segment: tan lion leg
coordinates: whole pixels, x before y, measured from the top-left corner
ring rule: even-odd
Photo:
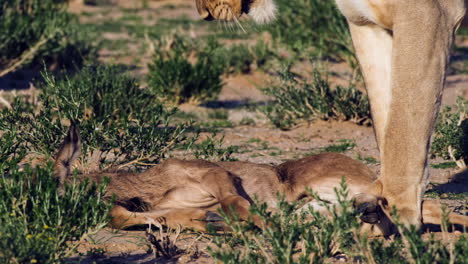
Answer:
[[[454,17],[438,3],[434,1],[426,1],[417,5],[400,5],[396,7],[393,29],[393,46],[390,108],[387,117],[387,121],[380,147],[382,164],[381,176],[379,180],[382,184],[382,195],[388,200],[390,205],[395,205],[398,209],[403,223],[414,225],[418,228],[421,224],[421,204],[427,181],[427,156],[430,143],[430,139],[439,108],[445,79],[445,74],[455,30],[459,18]]]
[[[380,146],[384,133],[387,121],[387,113],[389,112],[391,97],[391,71],[393,40],[390,32],[376,25],[372,25],[360,26],[350,23],[350,32],[351,32],[356,55],[358,58],[366,85],[367,92],[371,106],[371,110],[374,128],[378,145]]]
[[[419,227],[421,223],[421,202],[427,179],[427,156],[430,138],[439,108],[445,77],[445,72],[455,29],[464,12],[463,3],[458,0],[448,1],[418,1],[417,5],[407,5],[402,0],[392,6],[392,31],[388,33],[374,25],[359,26],[351,25],[352,36],[363,71],[370,100],[377,139],[381,155],[382,167],[381,174],[372,193],[385,197],[391,206],[396,205],[403,222]],[[389,56],[391,62],[389,67]]]

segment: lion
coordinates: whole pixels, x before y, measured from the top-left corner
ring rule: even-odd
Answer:
[[[277,210],[277,194],[281,195],[289,202],[300,201],[324,214],[328,214],[327,208],[323,206],[323,200],[335,205],[339,202],[334,189],[339,188],[343,177],[348,185],[349,198],[357,197],[355,207],[362,213],[361,220],[368,224],[367,229],[375,227],[378,233],[387,236],[394,233],[394,227],[387,214],[382,209],[387,205],[378,197],[364,193],[376,179],[373,172],[365,165],[342,154],[330,153],[323,153],[274,166],[247,162],[211,162],[200,160],[187,160],[169,159],[141,173],[115,172],[80,175],[80,180],[87,177],[100,184],[106,175],[111,178],[105,194],[105,198],[117,197],[110,212],[111,219],[110,226],[121,229],[136,225],[148,224],[165,225],[172,227],[182,226],[205,232],[210,225],[220,230],[228,230],[221,218],[216,212],[221,209],[227,214],[236,213],[242,221],[251,219],[257,227],[265,228],[265,224],[258,216],[250,214],[250,208],[255,197],[258,202],[267,204],[270,210]],[[59,183],[59,190],[62,194],[66,182],[74,182],[70,175],[71,167],[80,154],[81,141],[78,127],[73,121],[67,135],[58,152],[54,165],[54,174]],[[434,201],[423,201],[423,223],[441,225],[443,211],[440,204]],[[452,224],[468,226],[468,217],[451,212],[448,217]],[[310,194],[309,188],[318,194],[320,201]]]
[[[381,158],[381,174],[368,189],[367,193],[383,198],[392,206],[396,206],[403,222],[408,227],[412,225],[419,229],[422,223],[422,199],[428,180],[427,159],[431,136],[440,106],[450,52],[455,33],[465,13],[465,4],[462,0],[335,0],[337,6],[348,21],[356,55],[361,67],[370,104],[374,129]],[[272,0],[196,0],[197,10],[203,19],[234,20],[244,13],[250,15],[257,23],[266,23],[274,20],[277,8]]]

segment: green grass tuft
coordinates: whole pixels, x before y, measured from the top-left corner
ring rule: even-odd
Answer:
[[[239,146],[233,146],[223,147],[224,143],[224,136],[219,139],[216,138],[216,134],[213,134],[198,144],[194,144],[191,148],[196,159],[200,159],[214,161],[233,161],[238,160],[232,157],[232,154],[239,152]]]
[[[278,0],[278,16],[276,20],[268,29],[272,34],[274,38],[279,40],[284,43],[294,51],[307,57],[311,56],[327,58],[334,60],[344,60],[349,61],[352,65],[357,66],[356,60],[353,52],[352,43],[346,20],[337,8],[334,1],[324,0],[298,0],[294,1],[282,0]]]
[[[41,105],[34,105],[20,98],[16,98],[11,109],[3,109],[0,113],[0,129],[9,137],[14,136],[14,144],[19,148],[46,156],[52,156],[58,148],[67,130],[64,122],[70,119],[79,120],[83,143],[83,151],[84,157],[96,150],[100,152],[100,164],[107,167],[124,163],[134,160],[139,160],[138,164],[142,165],[146,162],[156,162],[177,145],[190,139],[185,132],[190,127],[190,123],[170,124],[172,118],[176,111],[168,109],[161,104],[154,95],[145,90],[140,89],[137,81],[125,74],[115,67],[99,67],[87,67],[78,72],[72,77],[55,78],[48,73],[44,74],[45,82],[39,86],[41,90],[39,98]]]
[[[332,119],[344,121],[348,120],[360,124],[368,123],[370,120],[370,115],[369,104],[366,96],[353,87],[345,88],[338,86],[333,89],[327,79],[327,75],[316,70],[313,73],[313,78],[312,82],[303,81],[298,79],[290,70],[280,73],[281,85],[265,88],[264,91],[267,95],[272,96],[274,100],[262,110],[271,122],[277,127],[283,129],[287,129],[296,124],[298,120],[303,120],[308,121],[316,119],[328,120]]]
[[[59,196],[57,190],[57,184],[53,177],[51,163],[46,166],[33,169],[28,166],[21,170],[15,162],[1,162],[0,167],[0,231],[1,236],[0,243],[0,263],[55,263],[72,252],[73,242],[80,240],[83,235],[101,228],[107,224],[110,207],[110,203],[103,200],[103,196],[106,184],[99,185],[91,184],[87,181],[66,185],[64,196]]]
[[[209,248],[210,256],[223,263],[334,263],[340,260],[347,262],[376,263],[466,263],[468,244],[468,236],[461,236],[458,240],[449,242],[445,244],[433,236],[426,239],[414,228],[405,229],[399,222],[396,215],[397,225],[402,231],[401,236],[394,237],[390,240],[378,239],[369,239],[367,233],[361,233],[359,215],[353,208],[353,203],[348,198],[348,189],[343,179],[340,189],[334,189],[338,199],[338,203],[332,205],[323,200],[320,206],[330,211],[329,216],[310,207],[305,209],[300,202],[286,202],[283,197],[279,197],[278,210],[269,213],[266,204],[255,205],[251,208],[251,213],[260,217],[268,226],[261,230],[256,229],[250,221],[246,223],[239,222],[237,217],[224,215],[227,224],[232,230],[231,235],[217,236],[213,238],[214,245]],[[320,197],[312,193],[315,200],[320,201]]]
[[[15,0],[4,0],[0,6],[0,70],[0,76],[17,70],[28,65],[39,65],[45,62],[49,65],[64,66],[80,65],[89,58],[95,58],[97,53],[96,46],[93,42],[92,32],[85,30],[81,28],[77,17],[66,12],[66,1],[60,0],[27,0],[23,1]]]
[[[457,100],[455,107],[444,107],[440,114],[436,125],[431,148],[431,152],[433,155],[441,157],[447,160],[451,160],[457,163],[461,168],[465,167],[468,160],[468,101],[460,97]],[[455,112],[451,110],[455,108]]]
[[[151,91],[160,97],[175,104],[179,104],[187,102],[198,103],[202,103],[216,99],[222,87],[222,82],[220,76],[224,72],[224,68],[218,62],[211,49],[207,48],[196,48],[197,44],[175,34],[171,40],[159,42],[158,46],[155,50],[152,63],[149,66],[148,84]],[[196,53],[196,62],[192,63],[188,58]],[[170,47],[164,48],[165,45]]]

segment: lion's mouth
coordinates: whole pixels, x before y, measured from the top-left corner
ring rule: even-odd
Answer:
[[[241,5],[237,8],[233,8],[229,3],[225,2],[220,2],[215,5],[202,10],[201,14],[202,18],[206,20],[210,20],[231,21],[236,20],[243,14],[248,14],[255,22],[259,24],[263,24],[271,22],[275,18],[277,9],[275,4],[273,0],[259,0],[255,1],[249,0],[244,0]]]
[[[208,15],[203,19],[208,20],[213,20],[228,21],[232,21],[240,17],[242,13],[233,11],[233,8],[228,4],[224,4],[224,3],[216,6],[211,10],[209,10]]]

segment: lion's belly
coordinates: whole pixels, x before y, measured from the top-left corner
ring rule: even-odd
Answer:
[[[353,23],[358,25],[375,24],[388,29],[391,29],[392,25],[391,12],[390,8],[392,0],[335,0],[339,9],[346,17],[349,21]]]

